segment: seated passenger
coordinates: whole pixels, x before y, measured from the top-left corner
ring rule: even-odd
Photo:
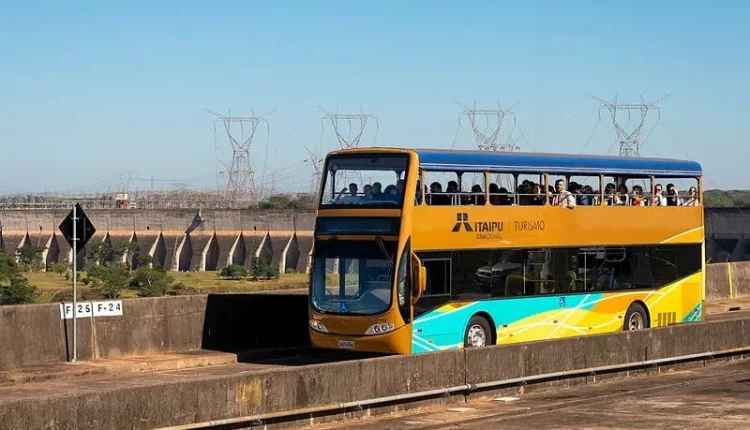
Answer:
[[[689,190],[689,198],[685,201],[684,206],[700,206],[700,203],[697,194],[697,189],[694,187],[690,187]]]
[[[513,203],[513,199],[510,195],[508,191],[505,187],[501,187],[499,188],[500,198],[500,205],[512,205]]]
[[[597,194],[590,185],[585,185],[583,188],[582,194],[586,196],[588,199],[589,205],[599,204],[598,199],[598,196],[594,195]]]
[[[336,199],[336,203],[352,203],[358,201],[357,195],[358,187],[356,183],[350,183],[348,189],[349,193],[347,196],[347,188],[343,188]]]
[[[576,200],[574,196],[568,191],[564,189],[564,181],[561,179],[556,181],[555,185],[557,193],[554,195],[552,203],[553,205],[565,207],[572,209],[576,206]]]
[[[604,195],[604,202],[601,204],[610,206],[615,204],[615,192],[616,188],[614,184],[613,183],[609,183],[605,186]]]
[[[451,205],[458,205],[459,201],[459,195],[458,197],[459,190],[457,181],[449,181],[446,190]]]
[[[669,183],[667,186],[667,206],[682,206],[683,202],[678,193],[673,183]]]
[[[364,193],[362,200],[374,200],[373,192],[372,191],[372,187],[370,184],[366,184],[363,189]]]
[[[629,195],[627,186],[624,184],[620,184],[615,194],[614,205],[629,205],[630,203]]]
[[[486,199],[480,185],[477,184],[472,187],[471,194],[472,192],[471,199],[471,204],[476,205],[485,205]]]
[[[570,190],[574,195],[576,199],[576,203],[579,205],[591,205],[590,199],[591,198],[584,193],[584,186],[575,182],[571,182]]]
[[[634,185],[632,189],[631,204],[633,206],[645,206],[646,202],[641,185]]]
[[[665,196],[663,196],[663,189],[661,184],[657,184],[654,189],[654,195],[651,200],[653,206],[665,206],[667,205],[667,201]]]
[[[448,205],[449,201],[448,197],[442,192],[442,185],[438,182],[433,182],[430,186],[430,193],[429,197],[428,204],[433,205]]]
[[[543,189],[541,185],[539,184],[534,184],[533,189],[534,196],[533,197],[532,204],[535,205],[545,205],[547,200],[547,196],[543,193]]]
[[[380,199],[382,196],[382,184],[379,182],[374,182],[372,185],[372,192],[374,199]]]
[[[489,183],[489,195],[490,193],[489,200],[491,205],[501,205],[502,199],[501,200],[500,190],[497,184],[493,183]]]

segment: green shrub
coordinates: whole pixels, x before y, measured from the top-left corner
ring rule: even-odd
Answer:
[[[134,274],[130,282],[130,288],[137,290],[139,295],[143,297],[160,297],[171,293],[175,287],[173,284],[174,279],[170,276],[162,269],[157,268],[141,267]],[[180,284],[183,288],[185,286]]]
[[[233,264],[223,268],[218,275],[223,278],[227,278],[237,280],[247,277],[248,271],[244,266],[237,264]]]

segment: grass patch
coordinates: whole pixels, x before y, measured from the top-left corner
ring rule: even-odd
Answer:
[[[248,280],[235,280],[223,279],[218,276],[218,272],[168,272],[174,279],[175,284],[183,283],[184,287],[180,294],[192,294],[242,292],[254,292],[272,290],[308,289],[308,275],[303,273],[288,273],[281,275],[279,279],[254,281]],[[50,272],[35,272],[23,274],[29,280],[29,284],[37,287],[37,303],[46,303],[58,301],[56,295],[70,292],[72,287],[72,277],[66,280],[64,276]],[[78,272],[78,282],[77,289],[80,294],[90,289],[80,281],[86,277],[85,272]],[[137,291],[126,289],[122,291],[121,298],[137,298]]]

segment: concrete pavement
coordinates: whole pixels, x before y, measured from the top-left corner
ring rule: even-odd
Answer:
[[[419,411],[402,412],[400,416],[355,420],[333,425],[317,425],[316,429],[332,429],[355,428],[365,430],[381,430],[412,429],[417,430],[440,429],[484,430],[498,428],[513,430],[543,429],[569,430],[695,429],[734,430],[747,427],[750,422],[750,360],[688,370],[565,389],[551,388],[516,397],[484,399]]]

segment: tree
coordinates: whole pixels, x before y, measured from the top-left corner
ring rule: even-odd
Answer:
[[[89,246],[86,250],[86,257],[91,261],[100,265],[113,263],[117,260],[121,260],[124,255],[130,255],[135,248],[136,244],[132,242],[120,242],[114,247],[110,241],[105,241]]]
[[[13,258],[4,251],[0,251],[0,305],[23,304],[34,302],[36,288],[28,284],[28,280],[24,277],[18,265]]]
[[[130,282],[130,288],[137,290],[140,296],[147,297],[156,297],[163,296],[170,293],[175,287],[173,284],[174,279],[170,276],[164,270],[159,268],[141,267],[134,274]]]
[[[248,271],[244,266],[237,264],[233,264],[223,268],[220,272],[220,277],[236,280],[242,279],[248,275]]]
[[[115,299],[120,297],[121,291],[129,285],[131,275],[129,266],[124,263],[111,263],[113,264],[95,265],[90,267],[86,273],[87,277],[84,279],[84,283],[93,289],[101,292],[102,296],[107,299]]]
[[[278,278],[279,274],[279,270],[266,262],[260,258],[257,257],[252,260],[250,272],[255,280],[266,279]]]
[[[49,266],[51,270],[57,273],[62,277],[64,276],[71,267],[70,263],[66,261],[62,261],[64,262],[54,263]]]
[[[19,261],[19,269],[28,272],[41,269],[41,253],[47,248],[27,244],[17,249],[15,254]]]

